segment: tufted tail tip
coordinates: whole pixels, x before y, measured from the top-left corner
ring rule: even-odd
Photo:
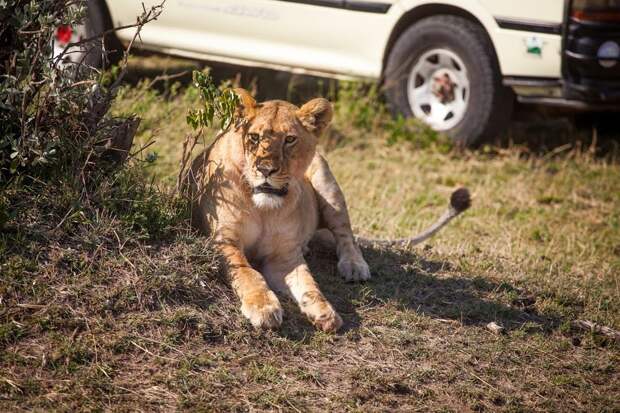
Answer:
[[[454,191],[451,195],[450,201],[450,205],[458,214],[468,209],[471,205],[471,197],[468,189],[463,187]]]

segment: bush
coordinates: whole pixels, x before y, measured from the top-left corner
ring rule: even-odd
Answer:
[[[3,2],[0,11],[0,27],[3,44],[0,61],[3,80],[0,87],[0,170],[4,178],[19,173],[32,173],[43,165],[56,164],[70,160],[62,158],[73,156],[80,142],[86,141],[99,119],[89,118],[89,104],[95,91],[94,72],[85,67],[63,66],[53,62],[52,40],[55,28],[61,25],[76,25],[81,23],[85,12],[81,3],[62,1],[17,1]]]
[[[66,25],[74,27],[82,24],[86,13],[83,1],[59,0],[28,1],[15,0],[0,2],[0,38],[3,44],[0,54],[0,68],[3,80],[0,84],[0,176],[6,181],[17,176],[29,175],[44,179],[50,171],[79,174],[82,182],[86,183],[85,175],[100,158],[119,159],[118,153],[111,152],[117,143],[130,141],[136,125],[136,119],[112,118],[107,114],[119,81],[110,82],[110,76],[80,62],[64,64],[60,56],[53,57],[53,36],[57,27]],[[70,44],[65,51],[80,49],[87,50],[100,40],[95,37]],[[158,15],[161,8],[154,7],[139,18],[137,23],[138,31],[144,24]]]
[[[52,39],[57,26],[64,25],[76,26],[82,23],[85,15],[85,2],[64,0],[20,1],[0,2],[0,37],[3,43],[0,62],[3,80],[0,89],[0,228],[11,226],[17,232],[23,221],[40,222],[42,218],[63,228],[72,223],[89,224],[93,229],[103,216],[116,217],[138,238],[155,236],[180,221],[184,211],[180,201],[159,190],[147,177],[141,161],[132,156],[126,161],[139,120],[134,117],[112,117],[108,111],[125,72],[126,57],[121,67],[105,72],[78,62],[61,62],[61,56],[53,57]],[[142,26],[159,15],[162,6],[154,6],[137,19],[136,37]],[[95,36],[68,45],[66,51],[80,48],[87,52],[100,39]]]

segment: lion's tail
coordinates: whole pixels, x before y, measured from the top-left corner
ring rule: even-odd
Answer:
[[[378,239],[370,239],[359,237],[355,238],[360,246],[371,246],[375,245],[386,246],[395,246],[410,247],[418,244],[428,239],[434,235],[454,218],[471,206],[471,197],[467,188],[459,188],[452,193],[450,199],[450,203],[447,209],[442,216],[429,227],[418,235],[411,237],[392,240]]]

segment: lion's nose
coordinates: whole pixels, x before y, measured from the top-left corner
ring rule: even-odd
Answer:
[[[257,166],[258,171],[266,178],[275,173],[279,170],[279,168],[269,165],[262,164],[262,165]]]

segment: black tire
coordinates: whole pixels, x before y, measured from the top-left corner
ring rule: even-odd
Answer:
[[[97,68],[106,68],[119,62],[123,55],[124,48],[114,32],[104,35],[104,40],[105,54],[102,49],[102,45],[100,41],[95,41],[88,51],[84,59],[85,64]],[[87,16],[85,20],[85,31],[87,37],[93,37],[113,28],[113,26],[107,6],[103,0],[89,0],[87,3]]]
[[[414,65],[425,52],[436,48],[446,49],[457,55],[466,67],[470,88],[469,98],[463,117],[456,125],[445,131],[460,146],[474,146],[486,139],[494,137],[506,125],[510,118],[514,101],[512,90],[503,86],[499,67],[493,46],[481,26],[467,19],[450,15],[437,15],[419,21],[404,31],[394,45],[387,60],[384,85],[388,102],[394,114],[399,113],[411,118],[413,114],[407,95],[408,77]]]

